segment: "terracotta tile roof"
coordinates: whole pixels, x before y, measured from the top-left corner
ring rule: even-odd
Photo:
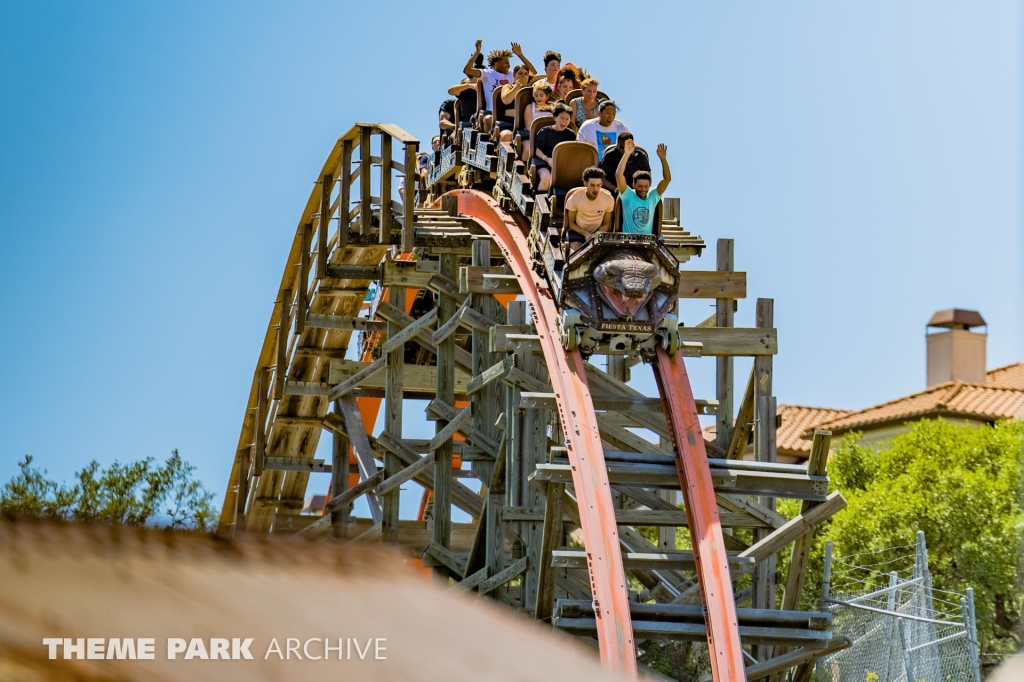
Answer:
[[[989,371],[987,375],[986,385],[990,387],[1007,388],[1020,390],[1024,390],[1024,362],[1019,362]]]
[[[777,451],[784,455],[801,456],[805,457],[810,452],[811,444],[809,437],[805,438],[803,434],[812,432],[817,425],[824,421],[835,419],[850,413],[846,410],[783,404],[777,406],[777,414],[782,415],[782,422],[776,433]],[[715,441],[716,425],[701,426],[705,440]],[[748,445],[744,451],[753,452],[753,445]]]
[[[782,424],[777,430],[777,448],[779,452],[788,451],[794,453],[809,454],[812,442],[809,438],[805,438],[803,434],[810,433],[823,422],[834,420],[849,415],[850,411],[837,409],[783,404],[778,406],[777,411],[782,417]]]
[[[970,418],[982,422],[1024,416],[1024,390],[977,385],[957,381],[938,385],[918,393],[817,424],[816,428],[832,430],[835,435],[848,431],[904,422],[926,417]]]

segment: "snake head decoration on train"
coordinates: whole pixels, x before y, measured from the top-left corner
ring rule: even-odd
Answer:
[[[615,250],[594,269],[594,275],[601,298],[613,308],[617,315],[632,320],[650,298],[654,290],[662,282],[658,266],[644,259],[634,251],[624,250]]]

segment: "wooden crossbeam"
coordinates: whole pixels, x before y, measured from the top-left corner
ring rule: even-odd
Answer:
[[[386,479],[377,486],[375,491],[378,496],[382,496],[391,491],[398,488],[407,481],[417,476],[431,467],[435,461],[432,452],[420,458],[414,463],[404,468],[398,473]]]
[[[827,645],[821,648],[811,648],[801,647],[789,653],[745,667],[745,671],[748,682],[752,682],[786,670],[794,666],[806,664],[819,658],[852,647],[852,641],[846,636],[834,636]]]
[[[468,383],[465,388],[465,393],[469,395],[476,393],[494,382],[504,378],[506,374],[514,365],[514,356],[511,355],[503,360],[496,363],[479,375],[473,377]]]
[[[678,274],[679,292],[679,298],[737,299],[746,297],[746,272],[680,270]]]
[[[446,566],[461,578],[464,574],[466,569],[466,563],[457,557],[450,550],[435,543],[431,543],[425,549],[422,554],[425,566],[436,565],[438,564]]]
[[[760,563],[773,555],[787,545],[846,507],[847,503],[839,491],[833,491],[822,504],[815,506],[805,513],[801,513],[757,542],[748,549],[742,552],[740,556],[753,558],[756,563]]]
[[[333,387],[328,394],[328,399],[332,401],[337,400],[343,397],[350,397],[351,391],[359,387],[362,382],[386,368],[387,356],[385,354],[372,362],[363,369],[342,382]]]
[[[505,569],[488,579],[479,584],[477,592],[481,595],[484,595],[492,591],[523,574],[528,569],[528,557],[525,556],[520,559]]]

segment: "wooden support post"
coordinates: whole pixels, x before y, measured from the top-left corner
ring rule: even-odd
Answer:
[[[435,457],[433,520],[433,542],[444,548],[450,548],[451,534],[451,500],[453,451],[451,438],[447,438],[437,449]],[[437,373],[436,400],[449,406],[454,405],[455,336],[451,335],[438,344],[436,350]],[[450,296],[438,295],[438,322],[439,328],[456,313],[457,304]],[[448,253],[440,256],[439,270],[441,275],[457,279],[458,269],[457,255]],[[448,420],[441,419],[435,422],[435,434],[441,433],[448,425]],[[445,579],[450,574],[445,566],[435,566],[435,575]]]
[[[730,444],[733,430],[734,400],[734,357],[716,357],[716,397],[719,403],[716,419],[716,444],[723,450],[727,450]],[[717,243],[717,270],[731,273],[734,269],[734,241],[730,239],[719,239]],[[716,328],[733,327],[735,299],[716,299]]]
[[[349,469],[349,444],[347,439],[336,431],[332,431],[332,468],[331,497],[336,498],[348,489]],[[331,518],[331,532],[333,537],[340,539],[346,539],[348,535],[349,505],[346,504],[330,512]],[[340,407],[336,401],[333,405],[333,412],[340,416]]]
[[[378,473],[368,436],[357,402],[352,394],[348,392],[337,400],[345,426],[363,481],[367,480]],[[382,518],[382,511],[379,499],[373,494],[367,492],[367,499],[372,517],[375,525],[380,525]]]
[[[380,194],[381,200],[379,228],[379,243],[384,244],[390,243],[390,238],[392,218],[392,138],[389,134],[381,132],[380,136],[381,142],[381,171]]]
[[[360,129],[360,176],[359,180],[360,188],[360,233],[364,236],[369,234],[372,229],[371,184],[371,139],[372,127],[365,126]]]
[[[310,245],[313,227],[312,223],[307,223],[303,225],[300,237],[300,250],[299,273],[297,288],[297,295],[296,312],[294,325],[295,333],[300,336],[305,330],[306,317],[308,310],[308,285],[310,265]],[[318,259],[318,273],[321,266]],[[326,251],[326,243],[323,250]]]
[[[500,432],[495,423],[501,411],[503,388],[498,380],[510,366],[502,363],[502,353],[491,353],[489,346],[489,333],[473,327],[471,334],[473,376],[478,379],[470,392],[472,409],[472,430],[495,443],[500,442]],[[493,504],[494,493],[504,490],[503,482],[495,488],[493,475],[498,468],[498,461],[490,462],[472,462],[473,470],[484,483],[480,494],[485,495],[484,516],[480,520],[467,565],[467,572],[472,573],[487,566],[487,549],[496,541],[500,550],[505,537],[497,521],[497,510],[503,506],[503,500],[499,500],[497,506]],[[504,307],[490,295],[474,294],[469,298],[470,309],[500,324],[504,323],[506,315]],[[472,265],[483,267],[490,266],[491,239],[479,239],[472,244]],[[500,533],[500,538],[491,538],[490,533]]]
[[[529,506],[525,500],[524,482],[526,478],[523,472],[523,432],[522,419],[524,412],[519,406],[520,400],[520,390],[517,384],[509,384],[506,389],[504,416],[506,437],[505,446],[505,472],[506,476],[505,487],[505,505],[513,507]],[[507,320],[509,325],[521,326],[526,324],[526,301],[512,301],[508,303]],[[517,536],[528,545],[528,527],[524,528],[522,522],[514,522],[512,526]],[[526,549],[520,541],[512,545],[512,559],[518,559],[524,556]],[[516,356],[516,365],[520,364],[520,358]],[[500,571],[502,566],[495,567]]]
[[[728,447],[725,458],[730,459],[742,459],[753,426],[754,416],[754,377],[756,373],[756,367],[752,369],[736,419],[735,424]]]
[[[799,608],[801,595],[803,590],[809,556],[813,541],[813,533],[807,533],[795,541],[792,548],[791,559],[782,606],[782,610],[795,610]],[[827,460],[831,442],[831,431],[815,430],[813,437],[811,452],[808,461],[808,475],[821,476],[825,475]],[[800,514],[804,514],[820,503],[809,501],[803,501]]]
[[[404,344],[399,344],[387,355],[385,375],[385,431],[398,439],[402,438],[402,421],[404,386]],[[400,488],[396,488],[382,497],[382,529],[381,542],[386,543],[399,543],[399,522]],[[402,467],[401,458],[387,450],[384,454],[384,469],[386,479],[398,475]],[[388,291],[388,301],[400,310],[405,310],[405,288],[391,287]],[[388,338],[394,338],[401,330],[394,322],[388,322]]]
[[[759,462],[776,462],[776,401],[772,393],[772,355],[755,356],[754,367],[755,457]],[[752,585],[752,608],[775,609],[775,587],[776,557],[772,556],[755,568]],[[773,299],[757,299],[755,327],[762,328],[773,328]],[[753,655],[759,660],[772,658],[772,646],[756,646]],[[759,503],[771,511],[775,511],[775,498],[762,496]],[[754,544],[768,536],[768,530],[754,530]]]
[[[292,289],[284,289],[281,297],[279,311],[275,380],[274,391],[274,398],[278,400],[282,399],[284,395],[284,387],[287,377],[287,346],[289,330],[289,310],[292,300]]]
[[[237,454],[238,458],[237,479],[237,489],[235,501],[235,510],[236,514],[234,526],[236,530],[244,526],[244,518],[247,494],[249,487],[249,477],[250,469],[253,459],[253,449],[247,448],[241,448]]]
[[[339,238],[338,243],[339,247],[345,247],[348,243],[349,218],[351,199],[351,189],[352,175],[351,171],[352,153],[352,141],[347,139],[342,141],[341,178],[339,192],[339,208],[338,212],[339,228]]]
[[[260,368],[257,380],[257,404],[255,413],[254,440],[254,468],[253,475],[257,478],[262,475],[264,469],[266,454],[266,427],[268,414],[269,368]]]
[[[402,251],[407,253],[413,251],[414,245],[415,199],[415,193],[408,193],[403,202],[403,220]],[[415,188],[416,182],[415,174],[418,144],[414,143],[406,143],[404,149],[405,153],[404,170],[407,193],[410,187]]]
[[[331,203],[330,199],[333,187],[333,175],[325,174],[322,179],[321,186],[321,201],[317,247],[317,279],[323,279],[326,275],[328,243],[328,232],[330,224]],[[301,284],[304,290],[308,282],[308,266],[306,272],[307,278],[302,280]],[[306,252],[308,261],[309,242],[307,241]],[[312,230],[312,224],[308,225]]]
[[[560,546],[563,533],[563,504],[565,484],[549,483],[547,490],[543,526],[540,541],[538,576],[538,584],[535,608],[535,618],[546,621],[550,619],[555,599],[556,571],[552,566],[552,552]]]

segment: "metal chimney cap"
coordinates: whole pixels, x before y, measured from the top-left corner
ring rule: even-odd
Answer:
[[[927,324],[928,327],[943,327],[953,329],[969,329],[973,327],[984,326],[988,325],[978,311],[959,309],[949,309],[936,312]]]

